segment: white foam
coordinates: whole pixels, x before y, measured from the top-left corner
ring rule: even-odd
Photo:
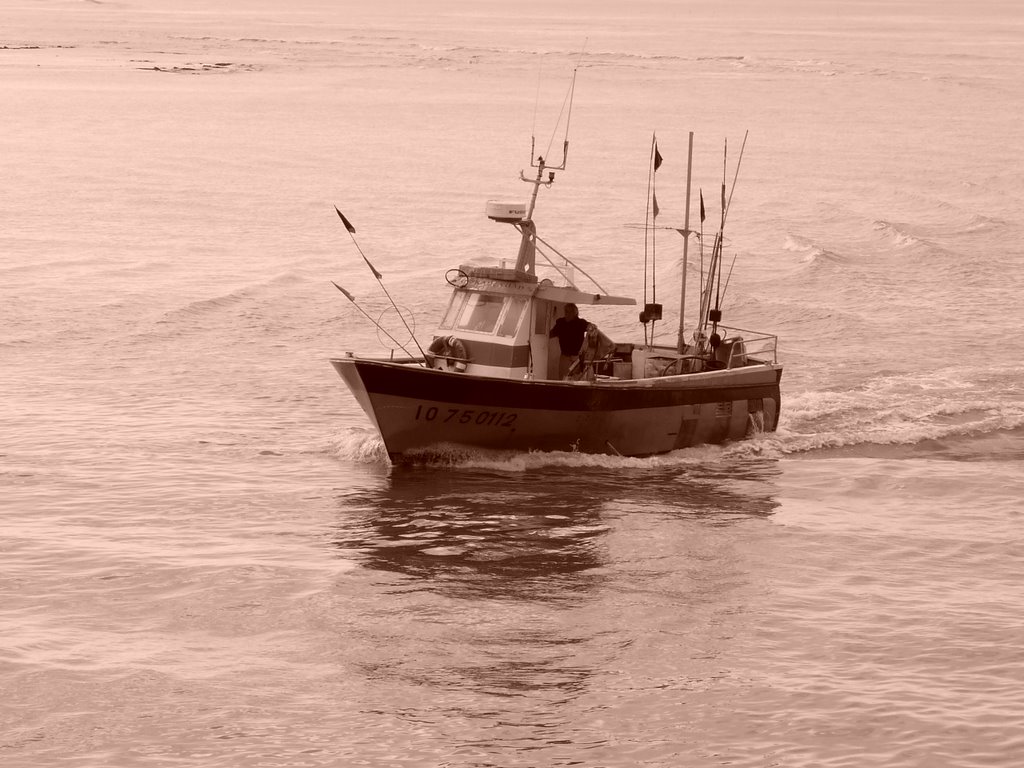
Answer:
[[[330,452],[341,459],[358,463],[378,464],[388,462],[387,452],[383,442],[378,433],[370,428],[351,427],[342,431],[332,440]]]
[[[789,453],[866,444],[885,445],[910,445],[924,441],[990,433],[1020,427],[1024,422],[1024,406],[1012,399],[1001,399],[990,385],[984,385],[975,379],[986,379],[994,375],[993,371],[973,371],[974,378],[966,378],[968,372],[958,367],[929,372],[877,377],[858,388],[839,391],[814,391],[797,394],[784,401],[781,423],[776,436],[780,450]]]

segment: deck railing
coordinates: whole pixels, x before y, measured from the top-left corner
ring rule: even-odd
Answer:
[[[777,356],[778,336],[734,327],[719,325],[719,334],[726,340],[737,336],[742,338],[744,348],[743,353],[749,361],[752,357],[754,361],[773,364],[777,363]],[[731,354],[735,355],[737,351],[734,347]]]

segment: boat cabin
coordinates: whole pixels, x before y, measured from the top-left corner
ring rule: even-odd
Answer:
[[[480,376],[518,380],[559,380],[560,346],[548,336],[557,319],[564,315],[565,305],[637,305],[633,298],[585,292],[573,284],[574,266],[567,260],[561,267],[545,255],[554,277],[564,284],[556,285],[552,278],[539,278],[536,267],[537,237],[534,223],[529,218],[535,199],[528,205],[489,201],[486,214],[493,220],[514,225],[522,237],[515,266],[486,267],[465,265],[448,271],[446,278],[454,290],[426,356],[426,366]],[[585,343],[593,353],[584,373],[586,378],[647,379],[775,362],[775,336],[756,335],[756,358],[749,355],[751,338],[728,334],[739,330],[716,325],[716,331],[708,338],[679,348],[656,345],[616,344],[597,331],[588,333]]]
[[[463,371],[469,374],[508,379],[557,379],[559,345],[548,334],[568,303],[580,305],[610,304],[631,305],[636,303],[630,298],[587,293],[570,286],[556,286],[551,279],[539,280],[533,272],[501,267],[477,267],[464,265],[448,273],[453,292],[430,349],[432,367]]]

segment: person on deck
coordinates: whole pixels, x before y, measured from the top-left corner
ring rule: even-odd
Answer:
[[[557,319],[549,334],[549,338],[557,338],[560,346],[560,354],[558,370],[558,379],[565,379],[574,360],[578,358],[588,325],[587,321],[579,317],[577,305],[568,302],[564,308],[564,317]]]

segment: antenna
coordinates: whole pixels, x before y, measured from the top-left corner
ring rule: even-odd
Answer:
[[[538,169],[535,179],[526,178],[524,171],[520,171],[520,179],[527,183],[533,184],[534,188],[528,208],[525,219],[531,221],[535,206],[540,186],[550,187],[554,180],[554,172],[566,169],[569,142],[568,135],[570,124],[576,78],[583,52],[581,51],[579,60],[573,70],[569,86],[562,107],[555,125],[555,132],[562,119],[562,115],[566,114],[566,120],[563,144],[563,156],[560,164],[556,166],[550,165],[543,156],[535,155],[536,140],[535,136],[531,136],[531,159],[530,166]],[[554,130],[548,148],[548,155],[554,140]],[[543,177],[547,170],[547,180]]]
[[[584,52],[582,51],[573,70],[569,87],[556,123],[548,149],[554,141],[554,134],[565,113],[566,119],[562,160],[558,166],[550,166],[542,155],[535,156],[536,137],[531,135],[531,167],[537,168],[536,178],[527,178],[523,170],[520,171],[520,180],[533,185],[533,189],[525,217],[515,223],[521,234],[521,241],[515,269],[532,274],[535,268],[535,254],[536,228],[532,221],[540,186],[551,187],[555,178],[555,171],[564,170],[566,166],[569,142],[568,135],[574,96],[576,77]],[[545,180],[545,170],[548,174]]]

